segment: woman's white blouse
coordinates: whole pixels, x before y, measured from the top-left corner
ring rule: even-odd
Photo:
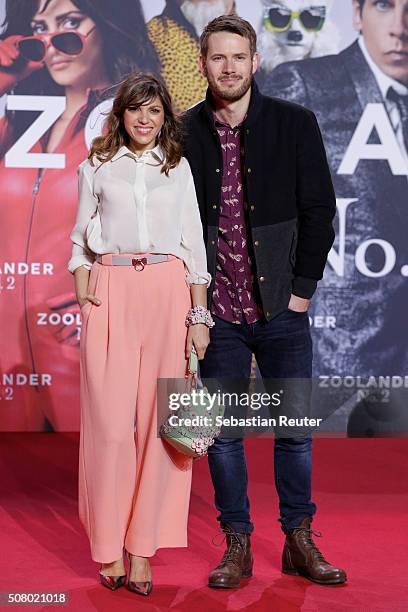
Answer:
[[[96,254],[119,253],[159,253],[172,254],[182,259],[187,269],[186,280],[188,284],[209,284],[212,276],[208,273],[202,226],[191,169],[184,156],[178,165],[169,171],[168,177],[161,171],[164,155],[159,145],[138,157],[123,145],[110,161],[103,163],[95,159],[93,167],[87,158],[78,167],[78,211],[75,225],[70,235],[73,245],[71,258],[68,264],[68,270],[73,273],[79,266],[91,267]]]

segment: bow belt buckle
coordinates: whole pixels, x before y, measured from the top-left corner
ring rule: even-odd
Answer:
[[[147,258],[145,257],[141,258],[132,258],[132,264],[136,271],[140,271],[144,270],[145,266],[146,264],[147,266]]]

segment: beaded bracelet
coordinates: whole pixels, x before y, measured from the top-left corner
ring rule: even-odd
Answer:
[[[207,327],[212,328],[215,324],[212,318],[210,311],[203,306],[199,305],[192,308],[190,308],[186,317],[185,324],[188,327],[197,324],[202,323],[206,325]]]

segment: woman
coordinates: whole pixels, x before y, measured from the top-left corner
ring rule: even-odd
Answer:
[[[74,244],[68,268],[75,276],[75,288],[83,319],[81,338],[81,426],[79,492],[80,516],[90,540],[92,558],[102,563],[100,571],[102,584],[114,590],[126,582],[122,552],[126,548],[130,560],[129,589],[147,596],[152,588],[149,559],[159,547],[186,546],[187,517],[191,482],[191,460],[168,447],[157,434],[157,379],[182,379],[186,371],[186,361],[194,344],[199,359],[203,359],[209,340],[208,326],[213,323],[206,305],[207,287],[211,279],[208,272],[199,211],[191,171],[186,159],[181,156],[181,129],[172,109],[169,95],[163,84],[152,76],[136,73],[121,84],[107,120],[108,133],[94,140],[88,158],[79,167],[79,200],[77,220],[71,235]],[[186,334],[186,315],[190,325]]]
[[[111,86],[135,70],[160,70],[156,54],[148,38],[140,3],[136,0],[124,0],[118,4],[110,0],[11,0],[6,3],[5,26],[0,43],[0,94],[65,96],[65,109],[41,138],[38,130],[37,141],[29,152],[63,154],[63,168],[10,167],[3,156],[32,125],[39,113],[8,110],[0,122],[0,178],[1,186],[0,207],[1,271],[5,262],[16,264],[27,262],[30,273],[4,277],[4,290],[0,304],[0,321],[4,329],[0,342],[0,371],[6,372],[45,375],[49,384],[14,386],[14,398],[3,407],[1,430],[79,430],[79,409],[76,382],[78,378],[80,315],[65,264],[69,256],[70,244],[64,239],[75,221],[77,166],[86,157],[85,126],[90,113],[106,95],[114,96]]]

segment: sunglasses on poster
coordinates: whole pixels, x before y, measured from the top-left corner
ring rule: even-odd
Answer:
[[[19,52],[26,60],[39,62],[44,59],[48,48],[51,45],[60,52],[70,56],[79,56],[83,50],[85,41],[88,36],[97,26],[93,26],[87,34],[71,31],[33,35],[22,38],[16,42]]]
[[[280,5],[275,5],[265,10],[263,21],[266,28],[272,32],[284,32],[289,30],[294,20],[298,18],[304,30],[308,32],[317,32],[321,30],[324,24],[326,16],[326,8],[323,6],[308,7],[300,11],[293,11]]]

